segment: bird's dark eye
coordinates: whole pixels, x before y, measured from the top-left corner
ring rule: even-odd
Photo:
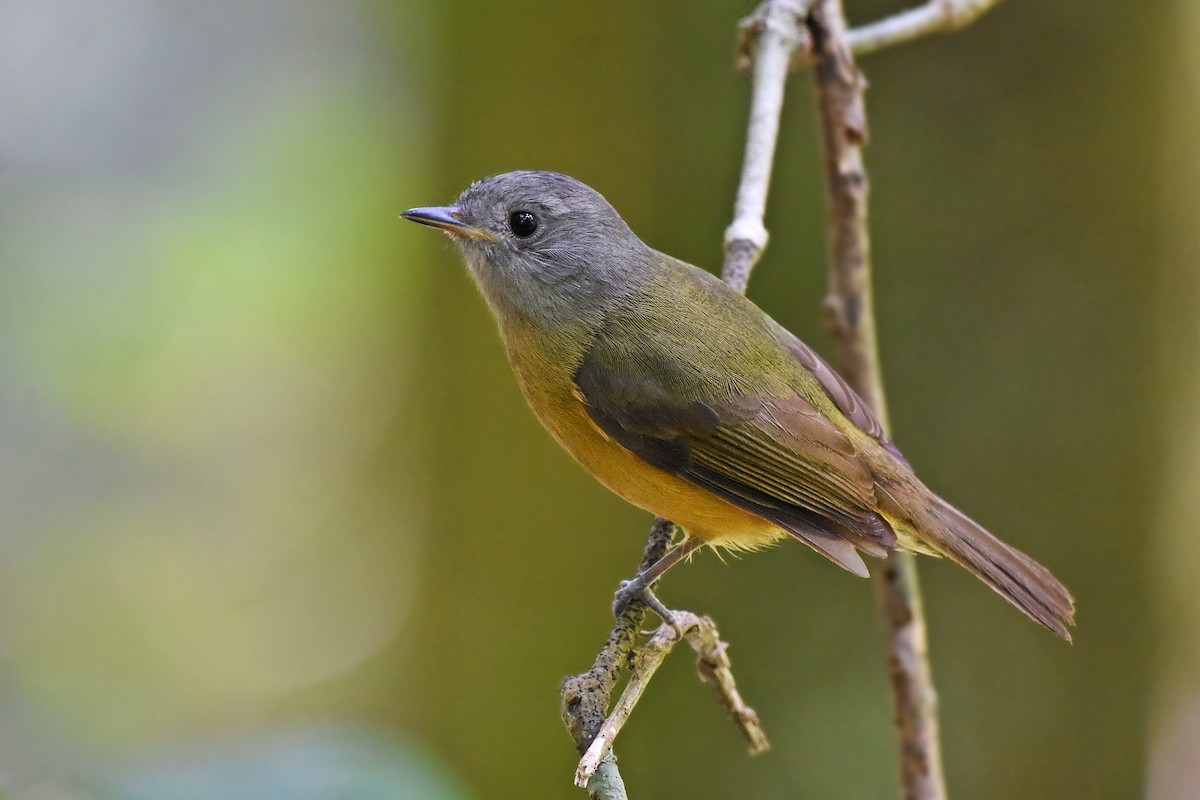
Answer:
[[[538,222],[536,217],[532,212],[524,210],[519,210],[511,213],[509,217],[509,226],[514,235],[520,238],[527,238],[535,233],[538,226]]]

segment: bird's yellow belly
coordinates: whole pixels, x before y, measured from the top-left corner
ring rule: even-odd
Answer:
[[[558,442],[590,473],[604,486],[634,505],[678,524],[691,536],[708,544],[735,549],[754,549],[766,546],[787,535],[785,531],[769,521],[742,509],[683,479],[650,465],[607,437],[590,418],[569,376],[548,375],[549,370],[532,370],[518,358],[513,358],[513,367],[524,395],[538,418]]]
[[[552,409],[549,415],[537,415],[563,447],[604,486],[634,505],[677,523],[691,536],[709,544],[739,549],[753,549],[771,544],[786,533],[774,524],[748,512],[687,481],[648,464],[608,438],[588,417],[582,405],[576,401],[574,410]]]

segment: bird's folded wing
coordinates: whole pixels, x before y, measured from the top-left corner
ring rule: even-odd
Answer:
[[[875,439],[904,466],[908,466],[907,460],[884,431],[882,424],[870,408],[834,369],[803,342],[784,328],[772,321],[773,332],[780,343],[814,378],[834,403],[851,422]]]
[[[850,571],[863,575],[866,569],[854,548],[879,557],[895,545],[895,535],[875,510],[875,488],[871,470],[851,440],[799,393],[782,396],[732,392],[719,368],[700,371],[655,349],[653,342],[644,342],[633,360],[602,339],[593,345],[576,371],[575,384],[591,418],[605,435],[652,465],[683,478],[790,531]]]

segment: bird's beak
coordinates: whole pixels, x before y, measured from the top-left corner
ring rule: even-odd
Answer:
[[[487,231],[467,224],[462,221],[460,210],[455,206],[427,207],[410,209],[400,214],[401,218],[424,225],[440,229],[448,233],[466,238],[495,240],[494,235]]]

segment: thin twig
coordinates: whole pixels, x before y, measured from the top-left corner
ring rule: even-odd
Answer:
[[[638,651],[635,657],[630,676],[621,695],[580,760],[575,775],[576,786],[586,787],[602,757],[608,753],[617,734],[622,729],[655,673],[675,644],[677,637],[675,630],[664,624]],[[686,612],[675,611],[677,620],[684,625],[684,619],[693,616]]]
[[[847,43],[854,54],[861,55],[870,53],[934,33],[955,31],[967,26],[1001,0],[930,0],[925,5],[899,13],[893,16],[850,30],[847,35]]]
[[[813,0],[768,0],[739,24],[739,64],[753,57],[753,86],[743,166],[734,206],[734,217],[725,234],[726,255],[721,277],[733,288],[744,294],[751,272],[769,239],[764,220],[770,179],[777,142],[785,85],[794,55],[808,40],[803,21]]]
[[[820,0],[808,19],[815,60],[815,75],[825,166],[828,213],[829,289],[826,305],[839,371],[888,428],[887,413],[880,372],[870,277],[870,251],[867,221],[868,182],[863,160],[863,148],[868,136],[863,94],[866,85],[850,51],[841,0]],[[908,554],[892,553],[876,575],[879,600],[887,628],[890,673],[901,754],[901,774],[904,796],[910,800],[943,800],[946,795],[939,744],[936,699],[928,657],[924,620],[915,563]]]
[[[749,745],[752,755],[765,751],[769,746],[756,714],[742,699],[736,687],[726,651],[729,647],[720,637],[713,620],[684,611],[673,611],[684,637],[697,653],[697,669],[703,681],[715,690]],[[626,723],[653,676],[679,641],[678,633],[674,627],[664,623],[637,652],[629,679],[620,697],[580,761],[575,776],[576,785],[589,788],[596,772],[610,752],[613,742]]]
[[[750,755],[758,755],[769,749],[770,745],[761,726],[757,713],[744,702],[736,686],[727,652],[729,645],[721,639],[714,622],[703,616],[687,638],[697,655],[697,670],[703,682],[713,689],[746,740]]]

